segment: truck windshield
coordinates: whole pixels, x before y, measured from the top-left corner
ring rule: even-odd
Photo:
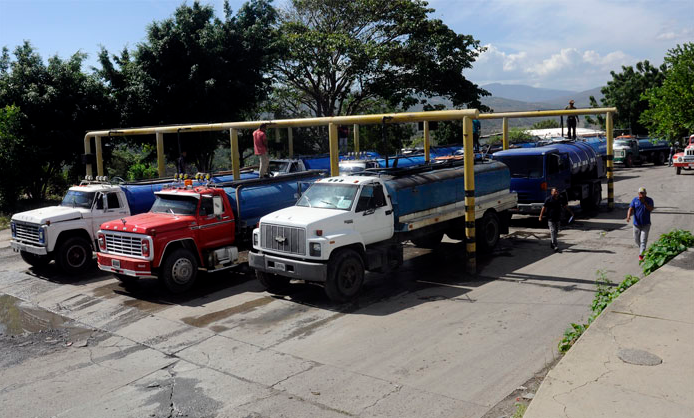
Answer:
[[[543,156],[539,155],[530,156],[524,155],[522,156],[510,156],[496,157],[497,160],[500,161],[509,167],[511,177],[520,178],[542,178],[544,172],[543,165]]]
[[[60,205],[61,206],[76,207],[87,208],[87,209],[91,208],[94,198],[96,192],[86,192],[71,190],[69,190],[63,199]]]
[[[628,141],[620,140],[616,140],[614,143],[615,146],[619,146],[630,147],[630,142]]]
[[[299,200],[296,205],[307,207],[346,210],[350,210],[358,189],[358,185],[332,184],[327,184],[315,183],[305,192]]]
[[[194,215],[197,207],[198,199],[189,196],[159,195],[158,195],[151,209],[151,212],[156,213],[165,213],[185,215]]]

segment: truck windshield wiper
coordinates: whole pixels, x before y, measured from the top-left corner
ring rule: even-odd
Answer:
[[[337,206],[333,203],[327,201],[321,200],[321,203],[325,203],[326,204],[331,205],[331,206],[336,208]]]

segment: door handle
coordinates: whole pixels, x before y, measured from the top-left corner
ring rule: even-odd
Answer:
[[[353,220],[349,219],[351,220],[345,220],[344,223],[347,224],[352,224],[353,222]]]
[[[384,212],[386,213],[384,214],[389,215],[393,213],[393,210],[388,210]]]

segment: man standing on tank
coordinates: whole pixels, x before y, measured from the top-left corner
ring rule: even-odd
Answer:
[[[578,119],[579,119],[577,115],[569,115],[567,118],[568,134],[568,138],[575,140],[577,136],[576,134],[576,130]],[[573,99],[569,101],[569,105],[564,110],[575,110],[574,103],[575,103]],[[572,133],[572,127],[573,129],[573,136]]]
[[[257,155],[259,159],[259,177],[264,177],[267,173],[268,168],[269,164],[268,147],[267,141],[266,130],[267,124],[263,122],[257,130],[253,132],[254,150],[255,155]]]

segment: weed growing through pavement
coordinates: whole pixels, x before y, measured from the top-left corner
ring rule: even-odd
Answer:
[[[644,275],[648,275],[688,248],[689,247],[694,247],[694,235],[689,231],[677,229],[668,233],[661,235],[659,239],[648,248],[644,254],[644,258],[640,263],[643,269]]]

